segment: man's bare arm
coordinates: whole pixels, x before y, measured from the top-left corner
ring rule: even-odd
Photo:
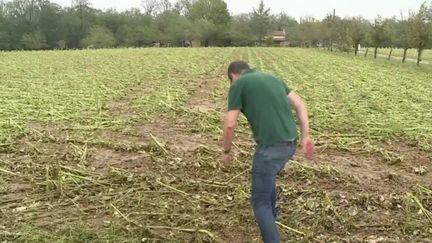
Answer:
[[[227,113],[225,119],[223,133],[223,147],[225,152],[229,152],[231,150],[232,142],[234,137],[234,133],[237,123],[238,118],[240,113],[240,110],[233,110],[228,112]]]
[[[309,127],[308,112],[306,106],[303,101],[295,92],[291,91],[288,96],[288,99],[290,103],[296,112],[296,115],[300,124],[301,135],[303,139],[309,137],[310,135],[309,131]]]
[[[305,154],[306,158],[311,159],[314,153],[314,145],[312,139],[310,138],[309,125],[308,114],[306,106],[302,100],[298,95],[291,91],[288,95],[288,99],[290,103],[296,112],[296,115],[300,124],[300,128],[301,132],[302,140],[303,153]]]

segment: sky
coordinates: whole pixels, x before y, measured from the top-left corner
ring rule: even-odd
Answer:
[[[314,17],[318,19],[324,18],[326,14],[332,12],[335,8],[337,15],[342,17],[351,16],[363,16],[364,18],[372,20],[378,15],[385,17],[400,16],[401,10],[404,11],[404,15],[408,15],[408,10],[417,10],[425,0],[264,0],[265,5],[270,8],[272,13],[284,12],[293,17],[299,20],[301,17],[308,16]],[[105,9],[114,8],[120,11],[126,10],[133,7],[138,8],[141,6],[141,0],[90,0],[94,8]],[[248,13],[258,6],[260,0],[226,0],[230,14]],[[70,6],[72,0],[50,0],[64,6]]]

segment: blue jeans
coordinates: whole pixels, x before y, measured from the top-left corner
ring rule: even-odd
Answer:
[[[295,153],[296,149],[296,143],[287,141],[268,146],[258,146],[253,158],[252,177],[252,196],[251,200],[255,217],[260,229],[262,238],[265,243],[280,243],[279,235],[276,223],[277,212],[276,211],[276,202],[277,198],[276,187],[276,176],[284,167],[286,163],[290,160]]]

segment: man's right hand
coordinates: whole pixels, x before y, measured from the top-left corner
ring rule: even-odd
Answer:
[[[223,153],[223,157],[222,155],[223,159],[222,158],[223,162],[223,163],[225,167],[228,167],[232,165],[232,161],[233,159],[231,154],[229,153]]]
[[[309,136],[302,138],[302,149],[303,153],[307,159],[312,159],[313,155],[314,155],[315,149],[314,144],[312,140]]]

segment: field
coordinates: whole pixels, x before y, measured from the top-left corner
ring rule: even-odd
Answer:
[[[0,242],[260,242],[249,202],[251,153],[255,147],[245,118],[240,122],[235,143],[236,159],[232,168],[221,167],[219,142],[228,86],[225,69],[231,60],[244,59],[257,69],[271,72],[281,77],[304,98],[309,108],[312,132],[317,146],[317,154],[311,162],[297,155],[278,180],[280,232],[284,242],[431,242],[432,234],[432,98],[432,72],[430,67],[398,63],[308,49],[246,48],[205,48],[199,49],[137,49],[0,53]]]

